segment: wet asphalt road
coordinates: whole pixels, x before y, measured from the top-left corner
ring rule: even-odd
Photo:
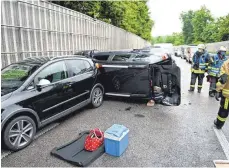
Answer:
[[[132,167],[139,166],[164,167],[213,167],[213,160],[224,160],[226,157],[213,129],[213,121],[217,114],[219,103],[213,98],[208,98],[208,84],[205,77],[204,82],[203,91],[200,95],[196,91],[193,93],[188,93],[190,79],[189,64],[179,58],[175,58],[177,63],[180,67],[182,72],[182,101],[180,106],[176,107],[166,107],[161,105],[157,105],[153,107],[146,107],[146,102],[138,102],[123,100],[115,100],[107,99],[100,108],[95,109],[85,108],[57,122],[61,123],[53,129],[40,136],[29,146],[25,149],[11,154],[2,159],[2,166],[6,167],[22,166],[51,167],[66,167],[71,165],[50,155],[50,151],[54,148],[62,145],[76,138],[78,134],[82,131],[97,127],[105,130],[115,123],[126,125],[130,129],[129,138],[129,145],[127,151],[119,158],[111,157],[105,154],[95,161],[89,166],[110,167],[118,166],[123,167],[128,166]],[[229,122],[228,121],[222,130],[229,141]],[[132,108],[129,110],[124,110],[128,107]]]

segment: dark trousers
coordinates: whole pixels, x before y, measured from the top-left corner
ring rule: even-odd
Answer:
[[[229,99],[222,96],[221,98],[219,111],[218,112],[217,120],[216,124],[220,126],[223,126],[228,116],[229,112],[229,107],[228,109],[229,105]]]
[[[194,73],[192,71],[191,78],[190,89],[192,90],[196,89],[195,88],[196,79],[198,78],[198,90],[201,90],[202,88],[203,81],[204,77],[204,74],[200,74]]]
[[[218,77],[210,76],[210,80],[209,83],[210,81],[209,93],[211,93],[211,92],[216,90],[216,84],[218,80]]]

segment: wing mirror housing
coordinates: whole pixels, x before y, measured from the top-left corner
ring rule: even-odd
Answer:
[[[36,86],[37,90],[40,92],[42,89],[43,88],[51,84],[51,82],[49,80],[45,79],[41,79],[37,85]]]

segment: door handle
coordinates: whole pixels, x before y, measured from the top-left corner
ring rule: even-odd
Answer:
[[[66,86],[71,87],[73,83],[71,82],[70,82],[66,84]]]

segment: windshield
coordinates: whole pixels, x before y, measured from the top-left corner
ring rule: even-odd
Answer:
[[[19,63],[15,64],[12,64],[2,70],[1,75],[1,88],[3,92],[7,92],[8,93],[13,91],[19,88],[25,82],[28,77],[32,75],[39,66],[38,65],[26,64]],[[4,95],[3,93],[2,95]]]

